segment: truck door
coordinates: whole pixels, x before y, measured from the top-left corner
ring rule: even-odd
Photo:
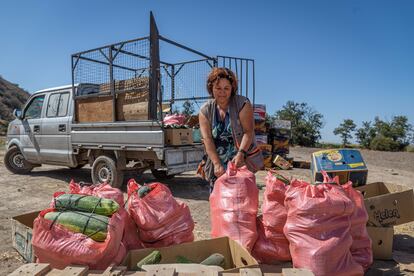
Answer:
[[[23,133],[21,134],[22,152],[26,159],[31,162],[38,164],[42,163],[41,162],[40,157],[40,146],[41,126],[43,106],[45,95],[44,94],[33,97],[24,109],[22,122],[23,128]]]
[[[48,94],[45,115],[42,121],[41,128],[42,133],[40,141],[40,155],[42,163],[46,163],[60,165],[65,165],[69,166],[71,152],[69,151],[70,147],[69,146],[70,134],[69,125],[70,117],[68,113],[69,107],[70,91],[61,91]]]

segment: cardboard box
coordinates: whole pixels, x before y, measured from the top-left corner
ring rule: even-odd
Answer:
[[[272,124],[272,128],[279,129],[283,129],[290,130],[291,128],[291,121],[285,120],[273,120]]]
[[[264,121],[266,117],[266,105],[262,104],[254,104],[253,107],[254,117],[255,121]]]
[[[164,130],[165,138],[165,143],[169,145],[185,145],[192,144],[193,142],[192,133],[192,129],[166,129]]]
[[[392,255],[393,241],[394,231],[393,227],[367,227],[368,233],[372,241],[372,249],[374,259],[391,260],[392,259]]]
[[[255,135],[256,139],[256,141],[257,145],[264,144],[268,144],[268,136],[266,135]]]
[[[35,262],[35,257],[33,253],[31,241],[32,237],[33,224],[34,220],[38,215],[40,211],[38,211],[12,217],[11,221],[12,231],[12,245],[24,259],[28,262]]]
[[[256,134],[265,133],[267,132],[266,125],[265,121],[255,121],[255,125],[254,130]]]
[[[269,155],[272,151],[272,145],[268,144],[260,144],[256,146],[263,152],[269,153]]]
[[[311,165],[312,177],[312,182],[323,182],[323,177],[321,171],[326,171],[331,177],[338,176],[341,184],[344,184],[351,180],[354,187],[358,186],[365,185],[367,181],[368,171],[367,167],[359,150],[353,149],[333,149],[331,150],[323,150],[312,153]]]
[[[273,143],[273,151],[276,151],[280,149],[288,149],[289,147],[289,139],[274,139],[272,145]]]
[[[178,255],[185,257],[194,262],[199,263],[214,253],[221,253],[225,258],[225,263],[223,268],[226,270],[252,265],[258,265],[257,261],[252,257],[248,251],[236,242],[226,237],[214,238],[216,239],[203,240],[166,247],[158,248],[156,250],[160,251],[162,257],[161,264],[175,263]],[[130,269],[136,268],[136,263],[156,249],[152,248],[147,248],[145,249],[130,250],[123,262],[123,265]]]
[[[291,163],[290,163],[279,155],[277,155],[273,161],[274,164],[278,167],[284,170],[287,170],[291,168],[292,167]]]
[[[369,216],[368,224],[369,226],[382,227],[397,225],[409,222],[414,221],[414,198],[413,189],[401,185],[380,182],[376,182],[355,188],[360,191],[364,197],[365,206]]]

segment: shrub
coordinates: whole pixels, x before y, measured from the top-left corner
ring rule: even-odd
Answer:
[[[370,145],[370,149],[374,150],[385,151],[396,151],[400,150],[400,144],[392,139],[393,138],[383,136],[381,135],[377,135],[372,141]]]

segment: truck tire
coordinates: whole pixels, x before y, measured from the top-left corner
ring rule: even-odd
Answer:
[[[116,162],[114,158],[109,156],[102,155],[95,159],[93,163],[91,172],[92,180],[94,184],[104,183],[105,182],[109,184],[113,187],[119,188],[122,186],[123,182],[124,175],[123,171],[117,169]]]
[[[20,151],[17,146],[13,146],[9,148],[4,157],[4,163],[6,168],[11,172],[15,174],[26,174],[30,172],[33,168],[34,166],[24,158],[23,154]]]
[[[151,171],[154,177],[159,180],[165,180],[174,178],[175,174],[167,175],[166,171],[163,170],[151,169]]]

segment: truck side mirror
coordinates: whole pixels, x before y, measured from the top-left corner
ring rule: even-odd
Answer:
[[[14,109],[13,112],[13,114],[16,118],[21,120],[22,118],[22,111],[19,109]]]

